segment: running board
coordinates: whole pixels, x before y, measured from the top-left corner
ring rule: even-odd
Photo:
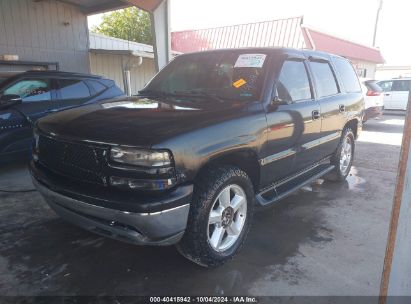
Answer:
[[[317,179],[323,176],[333,170],[334,166],[327,164],[319,164],[291,177],[279,182],[264,190],[257,194],[255,198],[259,205],[266,206],[276,202],[298,190],[304,186],[311,183]]]

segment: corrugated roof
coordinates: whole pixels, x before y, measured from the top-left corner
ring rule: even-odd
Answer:
[[[377,63],[384,63],[385,61],[381,54],[379,49],[360,44],[349,40],[334,36],[312,28],[306,26],[302,26],[302,29],[306,43],[308,48],[327,52],[335,54],[352,59],[367,61]]]
[[[191,52],[215,49],[228,48],[253,47],[284,46],[284,47],[305,48],[305,42],[300,28],[303,18],[301,17],[290,18],[254,23],[236,25],[230,26],[196,30],[181,31],[172,33],[172,49],[176,51],[184,52]]]
[[[293,17],[295,18],[282,19],[263,22],[244,24],[206,29],[181,31],[172,33],[172,49],[183,53],[215,49],[228,48],[253,47],[285,47],[314,49],[331,53],[349,58],[378,63],[383,63],[384,59],[381,54],[379,49],[373,48],[327,34],[302,25],[303,21],[303,17]]]
[[[154,58],[153,46],[141,43],[135,42],[108,36],[102,34],[90,32],[89,35],[89,47],[91,52],[96,53],[108,53],[122,55],[127,55],[140,56],[148,58]],[[174,56],[181,54],[173,50],[170,53]]]
[[[162,0],[148,0],[150,1],[144,0],[64,0],[63,2],[69,3],[77,6],[85,13],[89,15],[94,14],[120,9],[131,6],[136,6],[144,10],[148,11],[152,11],[156,9],[160,4]]]
[[[139,52],[144,52],[153,53],[153,46],[145,44],[125,40],[96,33],[90,32],[89,36],[90,40],[90,49],[113,50],[129,50]]]

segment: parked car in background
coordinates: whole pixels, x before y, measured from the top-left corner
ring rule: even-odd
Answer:
[[[391,110],[406,110],[408,102],[409,94],[410,89],[411,91],[411,78],[400,78],[396,79],[384,80],[376,83],[381,87],[384,92],[384,109]]]
[[[160,71],[136,97],[112,100],[62,112],[41,119],[36,123],[32,162],[30,168],[34,183],[53,210],[68,221],[93,232],[127,242],[143,245],[169,245],[178,243],[178,250],[190,260],[205,267],[218,266],[231,259],[243,245],[251,224],[255,205],[264,206],[272,205],[299,188],[324,175],[334,181],[344,181],[350,171],[354,156],[356,138],[361,131],[364,102],[359,80],[351,64],[344,58],[320,52],[279,48],[248,48],[219,50],[180,55]]]
[[[376,80],[362,80],[361,83],[362,91],[363,89],[365,108],[365,112],[363,122],[365,122],[370,119],[379,117],[383,114],[384,102],[384,93],[382,89],[378,85]]]
[[[3,162],[26,153],[28,157],[32,139],[32,126],[36,120],[48,114],[71,108],[76,107],[106,99],[124,95],[123,91],[115,85],[114,81],[97,76],[92,75],[53,71],[33,71],[21,73],[5,80],[0,85],[0,160]]]

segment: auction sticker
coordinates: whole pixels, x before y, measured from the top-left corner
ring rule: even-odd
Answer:
[[[238,80],[234,82],[233,81],[233,85],[235,88],[239,88],[245,84],[246,84],[246,81],[242,78]]]
[[[241,54],[238,58],[234,66],[236,68],[249,67],[260,68],[263,66],[266,56],[266,54]]]

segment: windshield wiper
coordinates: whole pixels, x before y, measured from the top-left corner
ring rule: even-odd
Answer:
[[[144,95],[162,97],[207,97],[219,102],[225,102],[225,100],[218,96],[218,95],[202,91],[194,90],[176,91],[172,92],[168,92],[146,89],[148,90],[144,90],[138,91],[139,95]]]
[[[146,95],[165,96],[169,95],[169,94],[163,91],[153,90],[148,89],[146,90],[142,90],[138,91],[139,94]]]
[[[185,91],[176,91],[172,93],[179,96],[196,97],[207,97],[219,102],[225,102],[225,100],[220,97],[216,94],[210,93],[204,91],[194,90],[189,90]]]

